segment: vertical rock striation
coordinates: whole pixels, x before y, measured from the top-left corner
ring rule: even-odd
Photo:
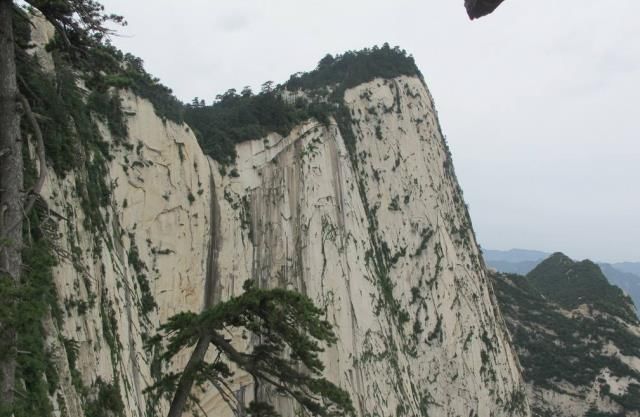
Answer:
[[[143,391],[167,368],[158,364],[155,349],[145,350],[144,343],[167,318],[181,311],[198,311],[212,303],[240,293],[244,280],[253,279],[262,287],[286,287],[303,292],[324,308],[338,336],[338,343],[324,353],[327,377],[349,390],[359,416],[529,416],[517,362],[497,307],[429,91],[419,77],[402,76],[390,79],[376,79],[345,91],[344,105],[352,118],[348,125],[309,120],[297,126],[285,137],[275,134],[236,145],[237,159],[229,174],[203,154],[190,127],[157,116],[151,103],[126,91],[120,92],[127,133],[125,139],[112,137],[109,127],[96,118],[100,136],[110,149],[103,171],[92,169],[93,153],[77,151],[87,169],[49,175],[43,191],[42,224],[57,260],[53,279],[61,312],[46,319],[47,345],[59,380],[49,396],[56,416],[80,417],[106,395],[123,400],[105,412],[126,417],[159,416],[166,412],[167,403],[149,404]],[[296,415],[295,405],[263,387],[256,387],[251,377],[238,371],[233,382],[239,401],[266,396],[284,416]],[[232,413],[214,388],[198,394],[208,415],[228,416]],[[86,203],[98,175],[110,194],[99,206]],[[186,353],[170,366],[178,370],[188,359]],[[234,344],[252,343],[237,333]]]
[[[189,127],[158,118],[150,102],[124,92],[121,98],[128,117],[128,146],[114,148],[106,179],[112,186],[111,205],[97,209],[104,222],[101,228],[90,227],[78,184],[86,173],[69,173],[64,179],[51,175],[46,185],[43,196],[48,206],[47,212],[54,225],[52,233],[58,264],[54,269],[55,286],[64,317],[61,328],[53,319],[49,323],[49,348],[57,359],[56,365],[61,376],[60,387],[54,398],[57,411],[70,417],[82,417],[81,386],[95,388],[104,383],[118,387],[124,404],[126,416],[146,416],[149,406],[142,391],[154,382],[154,372],[158,372],[153,353],[145,351],[143,341],[155,333],[157,326],[172,315],[184,310],[199,311],[205,302],[204,294],[211,229],[211,175],[208,162]],[[111,141],[108,129],[101,128],[103,139]],[[68,364],[69,350],[75,351],[76,360]],[[181,366],[188,358],[182,356],[174,366]]]
[[[274,134],[262,139],[237,145],[236,176],[220,176],[214,168],[221,214],[220,281],[222,298],[238,294],[245,279],[254,279],[263,287],[285,287],[300,290],[326,309],[328,319],[334,324],[339,342],[325,353],[328,376],[349,390],[360,415],[419,415],[442,416],[471,415],[526,415],[528,409],[522,394],[519,369],[485,275],[485,270],[430,96],[422,81],[416,77],[399,77],[391,80],[377,79],[346,91],[345,101],[354,124],[355,153],[348,153],[342,130],[334,123],[325,125],[310,121],[295,128],[287,137]],[[213,391],[205,399],[212,413],[225,413]],[[251,378],[238,374],[237,387],[253,393]],[[282,411],[292,406],[279,399]]]

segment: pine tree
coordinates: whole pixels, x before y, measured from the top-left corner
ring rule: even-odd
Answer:
[[[191,356],[185,368],[178,372],[167,372],[148,391],[157,396],[171,395],[172,399],[168,417],[180,417],[188,402],[197,402],[197,398],[191,392],[194,385],[201,388],[209,383],[218,390],[229,406],[246,414],[264,417],[278,415],[272,405],[256,399],[245,408],[235,400],[229,381],[233,374],[229,365],[233,364],[253,376],[256,383],[272,387],[279,393],[293,399],[307,412],[313,415],[325,417],[352,415],[354,410],[348,393],[321,376],[324,366],[318,355],[323,351],[321,343],[329,345],[335,343],[336,337],[329,323],[321,318],[323,313],[309,298],[299,293],[283,289],[258,289],[249,281],[244,283],[244,293],[227,301],[221,302],[199,314],[184,312],[171,317],[159,330],[158,334],[149,340],[149,346],[158,346],[165,342],[165,346],[160,358],[167,365],[175,355],[187,349],[191,350]],[[258,342],[246,351],[239,351],[227,337],[233,331],[243,331],[249,333]],[[213,347],[215,360],[209,363],[204,359],[209,349]]]

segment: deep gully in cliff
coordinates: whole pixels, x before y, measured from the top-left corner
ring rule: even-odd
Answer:
[[[213,172],[213,161],[207,156],[210,173],[210,229],[206,272],[203,299],[203,311],[211,307],[220,301],[220,286],[218,262],[219,246],[221,242],[220,233],[220,210],[216,193]],[[177,387],[168,413],[168,417],[180,417],[189,397],[193,383],[193,377],[188,376],[181,379]],[[184,368],[183,375],[189,375],[192,370],[201,364],[205,357],[212,338],[210,335],[206,335],[199,339],[187,363]]]
[[[221,292],[218,259],[220,250],[219,249],[221,242],[220,227],[221,217],[219,203],[217,198],[216,189],[213,172],[213,160],[207,156],[210,173],[210,225],[209,242],[203,302],[203,310],[210,308],[216,303],[220,301]]]

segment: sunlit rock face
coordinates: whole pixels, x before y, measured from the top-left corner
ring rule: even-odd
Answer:
[[[243,281],[250,277],[264,287],[284,287],[302,291],[324,308],[338,335],[338,343],[324,353],[328,376],[350,392],[359,415],[499,416],[528,414],[528,408],[522,394],[519,370],[492,295],[467,212],[439,126],[431,96],[420,78],[401,77],[389,80],[377,79],[347,91],[344,98],[352,117],[356,152],[349,154],[341,130],[333,123],[325,125],[310,121],[297,127],[286,137],[275,135],[238,145],[234,176],[221,176],[218,169],[213,169],[220,215],[219,276],[222,299],[240,293]],[[212,414],[228,414],[214,390],[205,395],[204,405],[210,405]],[[265,392],[287,416],[296,414],[293,405]],[[246,395],[253,396],[252,380],[239,374],[238,385]]]
[[[189,356],[186,351],[168,366],[159,366],[155,349],[145,349],[145,342],[167,318],[181,311],[200,311],[207,304],[240,294],[243,282],[250,278],[263,288],[282,287],[303,292],[325,309],[339,340],[323,354],[327,377],[350,393],[358,416],[528,416],[529,412],[518,365],[497,307],[429,91],[420,78],[403,76],[391,79],[376,79],[345,91],[344,103],[351,115],[351,125],[338,127],[332,119],[327,125],[308,119],[284,137],[276,134],[238,144],[236,164],[223,168],[203,154],[190,127],[158,117],[151,103],[125,90],[120,93],[128,134],[118,144],[101,121],[96,119],[103,140],[111,145],[104,178],[110,189],[109,204],[88,209],[80,183],[91,185],[92,172],[71,172],[63,177],[50,172],[43,193],[58,264],[52,272],[62,318],[46,320],[47,344],[60,380],[50,397],[56,416],[83,417],[87,404],[108,386],[121,396],[124,417],[161,416],[167,412],[167,401],[150,402],[145,391],[161,373],[182,368]],[[257,395],[272,402],[283,416],[298,415],[297,406],[263,386],[257,390],[252,378],[238,370],[230,384],[238,400],[248,402]],[[230,416],[234,413],[213,386],[196,392],[207,415]],[[240,349],[252,341],[239,333],[231,336]]]
[[[74,367],[85,387],[95,387],[98,380],[117,385],[124,403],[127,416],[145,416],[148,405],[143,390],[153,383],[153,352],[146,352],[142,343],[170,316],[184,310],[200,311],[204,301],[205,280],[211,230],[211,176],[208,162],[189,127],[158,119],[150,102],[128,94],[122,94],[123,109],[127,112],[130,148],[115,148],[106,179],[113,187],[109,206],[98,209],[105,222],[102,228],[87,227],[86,212],[76,186],[78,177],[87,173],[70,173],[63,179],[50,172],[43,194],[57,224],[53,224],[58,265],[54,270],[54,282],[64,317],[62,326],[52,320],[48,325],[50,335],[48,343],[61,373],[59,393],[54,402],[62,415],[83,417],[82,398],[72,376]],[[71,346],[77,346],[77,360],[70,366],[67,360]],[[105,127],[102,132],[106,141],[112,140]],[[185,359],[181,356],[175,366],[179,366]]]

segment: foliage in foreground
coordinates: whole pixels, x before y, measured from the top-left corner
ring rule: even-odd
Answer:
[[[244,404],[238,404],[229,385],[230,378],[234,375],[230,363],[252,375],[256,383],[270,387],[278,394],[292,398],[305,410],[313,415],[326,417],[353,414],[354,410],[348,393],[321,376],[324,366],[318,355],[324,350],[319,343],[331,345],[337,341],[330,324],[321,318],[323,311],[315,306],[310,299],[299,293],[283,289],[258,289],[250,280],[244,283],[244,293],[198,314],[187,312],[177,314],[160,327],[160,332],[149,341],[149,346],[160,346],[163,340],[166,344],[160,358],[164,363],[168,363],[180,352],[187,349],[207,344],[201,357],[194,360],[194,355],[182,372],[167,372],[148,391],[154,395],[172,397],[172,410],[179,415],[183,410],[174,410],[174,405],[180,401],[177,392],[188,383],[186,392],[192,404],[198,400],[191,393],[191,386],[203,387],[209,383],[213,385],[232,408],[241,410]],[[262,401],[253,401],[244,412],[254,416],[273,416],[277,414],[271,405]],[[247,351],[239,351],[226,336],[241,330],[245,336],[250,336],[252,342]],[[206,362],[203,357],[210,346],[215,349],[214,362]]]

